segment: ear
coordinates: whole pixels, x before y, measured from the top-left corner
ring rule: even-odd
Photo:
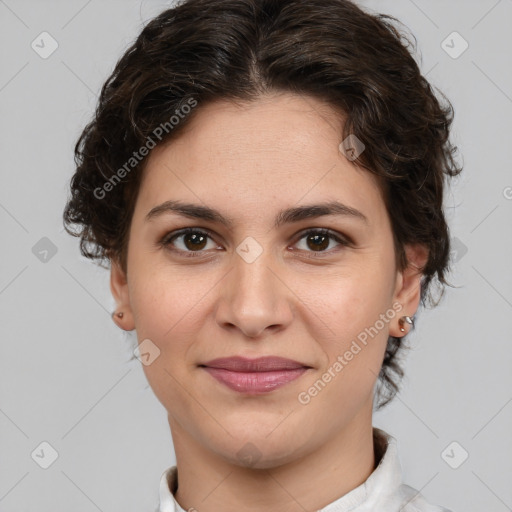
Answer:
[[[428,260],[428,248],[420,243],[413,245],[405,245],[405,250],[408,263],[407,268],[402,271],[398,271],[393,298],[393,303],[398,302],[403,306],[396,318],[396,321],[391,324],[389,335],[397,337],[403,337],[405,333],[401,331],[398,321],[402,316],[413,316],[417,310],[421,297],[421,279],[423,275],[422,270]]]
[[[111,260],[110,288],[113,296],[116,302],[116,313],[122,312],[122,318],[115,315],[112,317],[117,325],[124,330],[130,331],[135,329],[134,321],[130,301],[129,290],[126,273],[122,270],[118,260]]]

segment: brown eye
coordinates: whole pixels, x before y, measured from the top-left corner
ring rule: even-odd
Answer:
[[[307,241],[308,247],[312,248],[316,251],[317,250],[325,250],[329,245],[330,238],[328,235],[318,234],[311,234],[307,236]]]
[[[315,253],[331,252],[326,250],[329,246],[330,242],[334,240],[339,245],[345,246],[350,245],[348,241],[326,229],[318,229],[314,230],[310,230],[303,234],[299,241],[305,240],[306,249],[300,249],[309,252],[317,252]]]
[[[188,249],[193,250],[199,250],[204,248],[206,241],[208,237],[202,234],[198,233],[187,233],[183,235],[182,234],[183,238],[184,244]]]
[[[208,239],[211,238],[209,234],[200,230],[192,228],[188,228],[171,234],[173,236],[168,236],[163,239],[161,243],[166,247],[168,247],[179,252],[187,252],[196,253],[204,252]],[[181,241],[180,243],[176,244],[176,240]]]
[[[166,235],[161,241],[161,245],[170,250],[186,257],[199,257],[207,252],[207,245],[209,238],[212,242],[211,250],[217,248],[211,235],[206,231],[195,228],[186,228]],[[305,247],[299,248],[301,252],[310,253],[314,253],[313,256],[318,256],[329,255],[332,251],[328,249],[332,241],[342,246],[349,246],[350,242],[343,237],[326,229],[312,229],[303,233],[299,240],[301,242],[304,240]]]

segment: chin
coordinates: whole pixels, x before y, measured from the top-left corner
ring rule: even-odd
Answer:
[[[243,468],[252,469],[270,469],[290,463],[299,458],[307,451],[307,446],[296,436],[291,436],[289,428],[282,432],[277,432],[267,435],[272,429],[261,429],[257,428],[252,430],[248,435],[237,436],[234,432],[232,437],[227,437],[224,445],[211,448],[224,458],[229,463]]]

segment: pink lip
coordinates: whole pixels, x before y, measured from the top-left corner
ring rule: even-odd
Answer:
[[[306,372],[310,367],[298,362],[278,357],[263,357],[255,359],[249,359],[240,357],[219,358],[201,365],[212,376],[220,382],[235,391],[252,394],[266,393],[278,388],[296,379]]]

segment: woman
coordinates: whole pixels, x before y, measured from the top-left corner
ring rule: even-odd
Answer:
[[[373,409],[383,407],[395,396],[403,372],[397,360],[420,303],[425,306],[435,277],[443,287],[449,263],[449,233],[442,207],[444,179],[460,173],[448,135],[454,113],[448,100],[443,107],[410,54],[407,41],[388,16],[368,14],[347,0],[188,0],[160,14],[147,25],[119,62],[103,88],[94,120],[85,128],[75,148],[77,166],[64,216],[68,232],[81,238],[82,255],[110,263],[112,293],[118,306],[112,317],[120,329],[137,332],[137,353],[153,391],[167,411],[177,462],[161,476],[159,511],[394,511],[446,511],[428,503],[417,491],[402,483],[395,438],[371,425]]]

